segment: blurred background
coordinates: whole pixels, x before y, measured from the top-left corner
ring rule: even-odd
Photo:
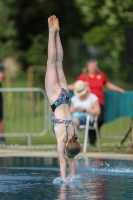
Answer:
[[[70,0],[72,1],[64,0],[55,0],[57,1],[47,0],[1,0],[0,3],[0,62],[4,63],[4,65],[7,75],[3,82],[3,87],[11,88],[22,87],[35,87],[44,88],[44,77],[47,58],[47,51],[48,31],[47,18],[51,15],[55,15],[59,18],[61,30],[60,32],[64,53],[64,69],[68,83],[73,83],[81,72],[87,60],[92,58],[97,60],[100,70],[104,72],[110,81],[127,90],[133,90],[133,80],[132,76],[133,72],[133,64],[128,64],[125,60],[125,45],[124,28],[132,26],[133,19],[133,2],[130,0],[123,1],[119,0],[103,0],[99,1],[95,0]],[[10,106],[11,111],[10,116],[5,114],[5,128],[10,133],[10,127],[8,127],[8,123],[11,118],[16,117],[13,106]],[[33,143],[47,143],[47,138],[41,141],[37,138],[33,139]],[[16,139],[17,143],[25,144],[25,139]],[[9,144],[15,140],[9,137],[6,142]],[[28,75],[28,71],[34,70],[34,75]],[[54,143],[56,138],[53,138],[49,140]],[[11,94],[7,98],[11,98]],[[22,122],[21,117],[19,122]]]
[[[132,26],[133,14],[133,3],[129,0],[121,2],[120,0],[104,0],[100,1],[94,0],[86,1],[88,0],[73,0],[69,2],[66,0],[63,1],[59,0],[55,1],[47,0],[34,0],[30,1],[22,0],[0,0],[0,61],[6,61],[8,59],[13,59],[17,62],[16,68],[25,72],[28,66],[42,65],[46,65],[47,55],[47,41],[48,37],[47,20],[48,16],[52,14],[57,15],[60,21],[61,32],[60,32],[64,50],[64,68],[69,80],[69,78],[76,78],[79,74],[84,66],[86,61],[90,58],[95,58],[98,60],[100,69],[105,72],[108,78],[116,82],[126,83],[130,86],[132,86],[133,78],[132,80],[133,67],[125,63],[124,46],[125,41],[124,36],[124,28],[127,27]],[[15,63],[11,63],[15,67]]]

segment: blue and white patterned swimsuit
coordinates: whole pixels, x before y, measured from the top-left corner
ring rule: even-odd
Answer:
[[[66,88],[61,88],[61,92],[58,98],[52,106],[51,104],[52,112],[53,110],[52,115],[52,126],[54,127],[58,125],[59,124],[65,124],[66,128],[67,140],[68,138],[68,124],[72,124],[73,128],[74,135],[75,133],[75,132],[73,120],[66,120],[58,119],[54,114],[55,109],[62,104],[69,104],[69,94],[68,90],[64,89]]]
[[[52,106],[51,104],[52,111],[54,112],[56,108],[62,104],[69,104],[69,100],[70,102],[69,97],[69,93],[65,88],[61,88],[61,90],[60,94],[58,98]]]

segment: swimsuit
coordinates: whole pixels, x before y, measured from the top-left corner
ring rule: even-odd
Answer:
[[[54,112],[56,108],[62,104],[69,104],[69,93],[65,88],[61,88],[61,90],[60,94],[58,98],[52,106],[51,104],[52,111]]]
[[[69,104],[69,93],[65,88],[61,88],[61,90],[60,94],[58,98],[52,106],[51,104],[52,112],[53,110],[52,115],[52,126],[54,127],[58,125],[59,124],[65,124],[66,128],[66,132],[67,138],[68,140],[68,124],[72,124],[73,128],[74,135],[75,133],[75,132],[73,120],[66,120],[58,119],[54,114],[55,109],[62,104]]]

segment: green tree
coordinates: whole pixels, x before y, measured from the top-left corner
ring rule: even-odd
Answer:
[[[126,64],[124,52],[125,52],[124,46],[125,48],[124,28],[129,26],[133,26],[133,2],[130,0],[123,1],[119,0],[103,0],[99,1],[95,0],[91,1],[85,0],[76,0],[77,4],[81,9],[82,12],[85,16],[85,22],[87,29],[84,35],[84,40],[89,44],[87,45],[92,45],[99,49],[103,50],[105,57],[109,58],[110,61],[114,61],[110,63],[110,68],[109,66],[109,61],[108,64],[108,68],[112,69],[114,67],[111,65],[115,65],[114,68],[114,72],[124,79],[129,81],[129,78],[132,71],[132,75],[133,73],[133,68],[132,66],[132,70],[130,65]]]
[[[11,10],[4,0],[1,0],[0,3],[0,59],[1,61],[6,57],[12,54],[15,50],[15,38],[17,34],[17,31],[16,31],[14,26],[15,24],[14,20],[9,17],[10,16],[12,11]]]
[[[64,0],[65,1],[59,0],[54,1],[50,0],[34,0],[30,1],[24,0],[3,0],[3,2],[9,10],[8,19],[8,23],[10,19],[13,21],[14,29],[12,30],[16,30],[17,34],[13,41],[15,42],[15,50],[19,52],[22,63],[25,68],[29,65],[42,65],[46,64],[47,52],[47,45],[48,31],[47,18],[52,14],[57,15],[60,21],[61,33],[61,37],[64,48],[65,54],[64,61],[66,72],[70,73],[70,70],[67,70],[69,62],[69,57],[68,40],[72,38],[77,38],[82,36],[84,29],[83,16],[80,11],[80,10],[75,4],[74,0],[70,1]]]

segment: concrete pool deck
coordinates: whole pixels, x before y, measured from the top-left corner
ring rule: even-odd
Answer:
[[[0,149],[0,157],[58,157],[57,151],[52,149],[56,149],[56,145],[40,146],[33,146],[29,147],[25,146],[13,146],[9,145],[11,146],[1,146]],[[82,153],[82,152],[76,157],[80,157],[97,158],[114,159],[129,160],[133,160],[133,154],[121,153],[103,152],[92,152]]]

